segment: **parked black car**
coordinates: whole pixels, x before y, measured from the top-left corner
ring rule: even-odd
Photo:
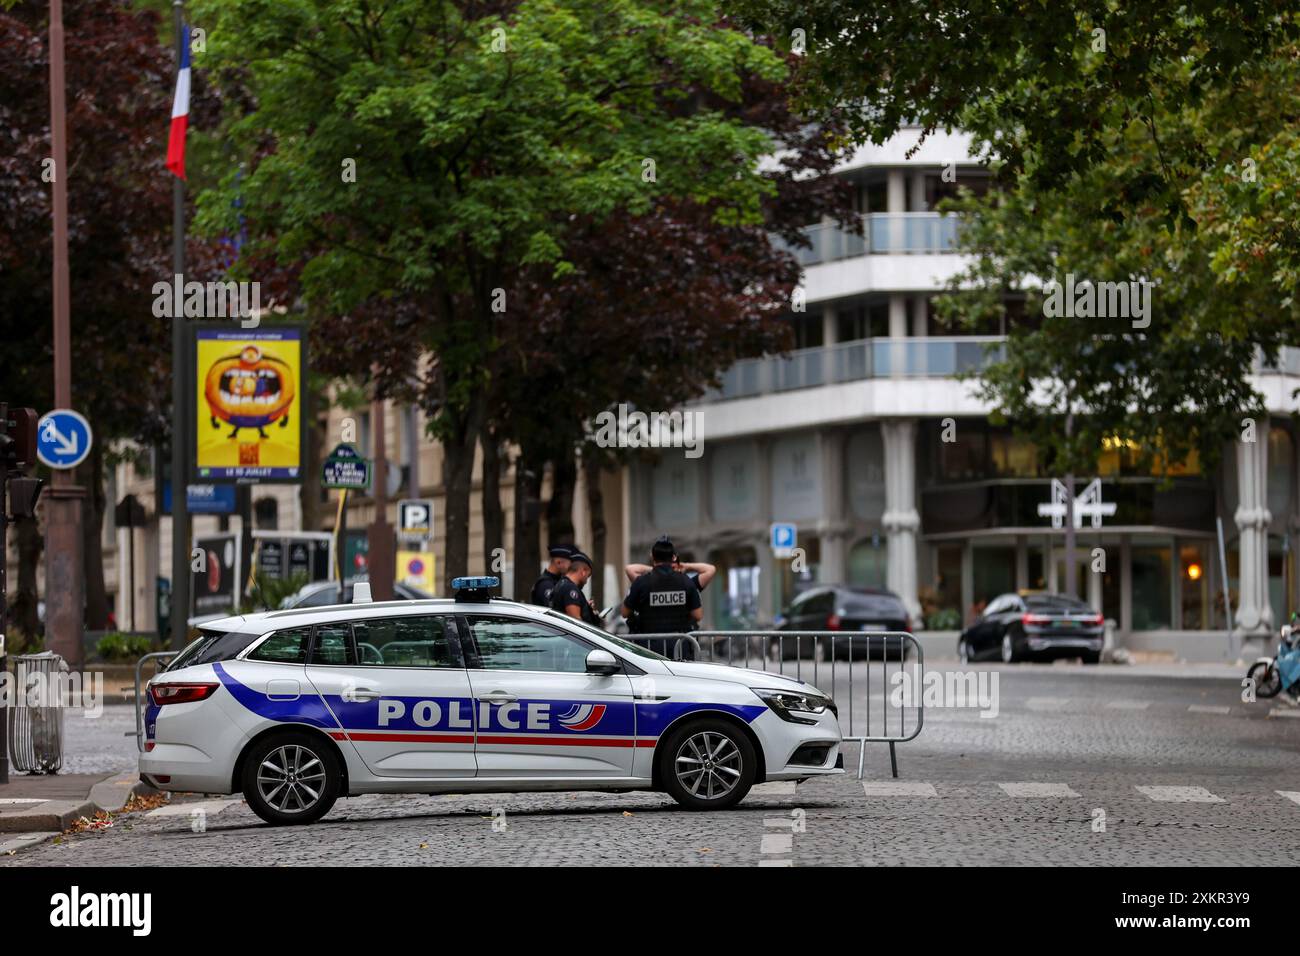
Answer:
[[[812,588],[795,597],[782,613],[776,629],[783,631],[844,631],[844,638],[786,638],[781,640],[780,657],[785,660],[818,656],[825,660],[854,660],[887,655],[891,659],[898,659],[900,650],[906,655],[906,642],[896,637],[887,639],[882,632],[910,632],[912,625],[904,604],[898,596],[886,590],[838,585],[826,585]]]
[[[990,602],[979,619],[960,635],[957,654],[963,662],[987,659],[999,659],[1008,663],[1024,660],[1078,657],[1085,663],[1094,664],[1099,661],[1104,641],[1104,618],[1083,601],[1058,594],[1033,592],[1002,594]]]

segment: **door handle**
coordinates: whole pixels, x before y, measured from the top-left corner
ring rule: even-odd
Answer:
[[[359,702],[373,700],[382,696],[380,692],[369,688],[353,688],[344,695],[346,700],[349,696],[351,700]]]
[[[477,697],[480,702],[495,703],[508,703],[515,702],[519,699],[516,695],[503,691],[494,691]]]

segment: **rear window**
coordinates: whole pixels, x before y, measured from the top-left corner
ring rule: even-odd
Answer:
[[[1062,595],[1038,595],[1026,597],[1027,610],[1050,613],[1086,613],[1092,610],[1088,604],[1081,600]]]
[[[260,636],[255,633],[207,631],[201,630],[199,638],[181,652],[168,666],[167,670],[175,670],[185,667],[224,661],[234,658]]]
[[[899,599],[886,595],[849,594],[842,596],[842,604],[844,615],[853,617],[870,616],[889,618],[905,618],[906,614],[904,607]]]

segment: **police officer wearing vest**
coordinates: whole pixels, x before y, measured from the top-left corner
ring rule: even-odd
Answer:
[[[529,603],[550,608],[552,591],[569,570],[570,558],[574,549],[563,545],[553,545],[548,548],[549,562],[546,568],[534,585],[530,594]]]
[[[654,542],[651,550],[652,566],[648,573],[638,576],[631,586],[621,608],[624,618],[636,616],[637,626],[636,632],[642,634],[687,634],[702,618],[702,608],[699,590],[684,573],[674,570],[676,555],[674,544],[666,535]],[[676,643],[684,659],[693,659],[693,648],[685,641]],[[657,646],[652,649],[672,655],[673,648]],[[633,638],[634,642],[649,647],[652,640]],[[656,646],[668,643],[661,639],[652,641]]]
[[[583,553],[575,550],[570,554],[568,571],[558,582],[551,593],[550,607],[603,630],[602,623],[593,606],[583,593],[581,589],[593,572],[590,558]]]

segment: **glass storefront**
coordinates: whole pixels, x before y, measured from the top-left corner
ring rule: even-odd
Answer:
[[[1180,616],[1179,628],[1185,630],[1209,630],[1211,618],[1209,547],[1206,542],[1188,542],[1184,540],[1179,543],[1179,563],[1178,572]]]
[[[1172,601],[1171,581],[1173,544],[1135,544],[1130,551],[1132,589],[1131,600],[1131,626],[1134,631],[1165,629],[1171,628],[1173,624],[1171,619]]]
[[[968,622],[976,617],[988,603],[999,595],[1015,590],[1015,570],[1016,550],[1013,545],[977,546],[973,550],[972,580],[973,584],[973,603],[967,614]]]

